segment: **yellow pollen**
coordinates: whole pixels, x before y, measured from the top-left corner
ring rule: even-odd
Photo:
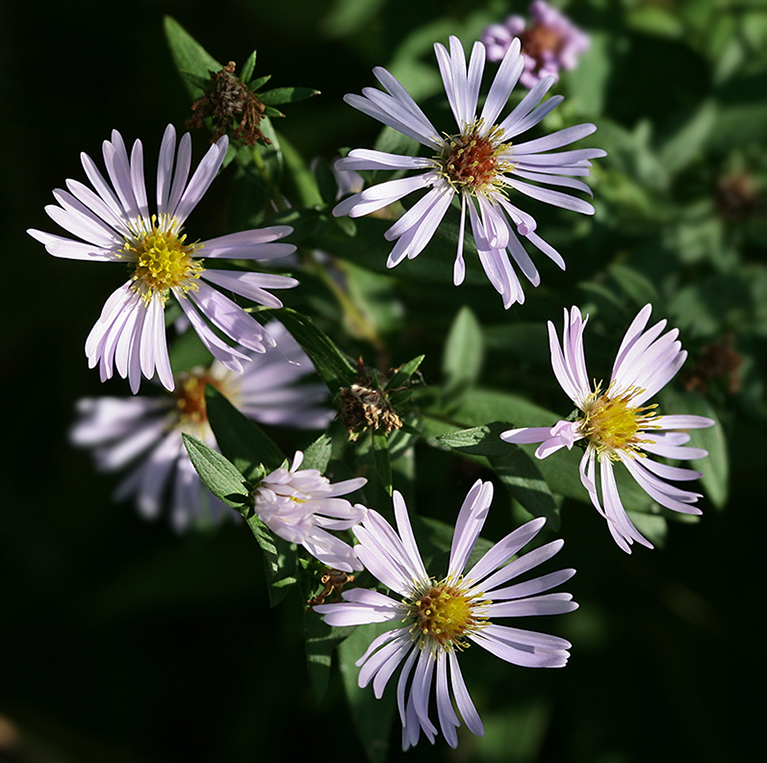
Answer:
[[[405,602],[413,622],[411,631],[422,647],[463,648],[467,645],[464,636],[480,628],[486,621],[475,613],[476,605],[473,600],[461,587],[445,580],[440,583],[433,580],[422,590],[422,595],[414,602]]]
[[[499,176],[511,170],[513,166],[508,162],[499,158],[509,145],[502,142],[500,129],[495,127],[485,134],[481,134],[481,119],[467,127],[463,134],[459,136],[447,137],[443,145],[442,153],[436,160],[440,168],[440,173],[456,191],[465,191],[473,194],[486,193],[497,188]]]
[[[195,281],[204,270],[201,264],[192,260],[192,253],[201,247],[200,243],[186,245],[186,235],[179,236],[176,220],[165,220],[158,226],[157,219],[153,216],[151,228],[147,230],[143,220],[137,227],[139,231],[133,240],[125,243],[125,256],[134,261],[133,287],[148,302],[156,292],[161,293],[165,301],[168,289],[179,289],[183,292],[197,289]]]
[[[656,405],[638,407],[632,406],[632,400],[644,390],[633,386],[617,394],[611,394],[612,383],[605,393],[601,393],[601,383],[590,396],[584,409],[585,416],[580,425],[581,432],[597,450],[601,458],[604,454],[609,458],[615,460],[619,451],[627,452],[633,456],[644,456],[637,448],[641,443],[646,441],[638,436],[646,428],[658,428],[654,423]]]

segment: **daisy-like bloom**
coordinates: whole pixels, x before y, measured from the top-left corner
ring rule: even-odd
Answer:
[[[239,373],[250,355],[220,339],[214,328],[251,352],[262,353],[271,343],[261,324],[218,289],[228,290],[267,307],[282,307],[281,301],[265,290],[296,287],[297,280],[282,275],[205,268],[199,258],[263,260],[284,256],[295,250],[295,245],[276,242],[293,231],[289,226],[275,226],[226,235],[203,242],[189,242],[182,230],[186,219],[208,189],[224,159],[229,141],[225,136],[211,146],[190,179],[191,137],[185,133],[176,149],[176,132],[169,124],[161,144],[157,175],[156,213],[150,213],[144,175],[142,142],[135,141],[129,158],[123,139],[117,130],[103,145],[103,156],[109,179],[108,183],[88,154],[81,154],[83,167],[93,189],[76,180],[67,180],[68,191],[58,189],[53,192],[58,204],[45,207],[49,217],[81,241],[35,230],[28,230],[53,256],[71,259],[127,263],[131,271],[130,279],[110,296],[84,346],[91,368],[98,364],[102,381],[112,377],[114,367],[122,378],[128,378],[133,392],[138,390],[142,374],[149,379],[156,373],[161,383],[171,391],[174,387],[165,334],[164,307],[171,292],[207,348],[224,366]]]
[[[375,185],[340,202],[333,210],[333,215],[363,216],[379,210],[414,191],[429,189],[384,235],[396,243],[387,260],[387,267],[394,267],[406,258],[415,258],[428,244],[456,195],[460,196],[461,212],[458,246],[453,272],[454,284],[462,284],[465,274],[463,246],[467,213],[481,263],[493,287],[501,294],[505,308],[525,298],[511,259],[533,285],[539,285],[540,275],[517,235],[523,236],[562,268],[566,267],[560,254],[536,234],[536,220],[509,201],[512,190],[546,203],[587,214],[595,212],[590,203],[545,185],[592,192],[577,176],[589,176],[590,160],[605,154],[601,149],[589,148],[550,153],[596,131],[595,125],[585,124],[566,128],[547,136],[520,143],[511,141],[539,123],[564,99],[559,95],[539,103],[555,80],[547,76],[501,122],[498,118],[525,67],[518,39],[512,43],[499,68],[480,113],[476,110],[485,59],[485,46],[475,42],[468,65],[459,39],[451,36],[449,53],[439,42],[435,47],[438,64],[458,132],[441,136],[405,89],[387,70],[377,67],[372,71],[387,92],[366,87],[362,96],[350,94],[344,98],[348,104],[424,145],[431,153],[430,157],[413,157],[357,148],[335,164],[339,170],[416,170],[419,174]]]
[[[590,39],[557,9],[540,0],[535,0],[530,6],[531,24],[527,26],[524,18],[517,15],[509,16],[503,24],[492,24],[482,32],[481,40],[487,49],[487,56],[490,61],[501,61],[515,38],[520,40],[522,53],[525,60],[524,71],[520,78],[520,84],[531,90],[543,77],[550,76],[558,78],[559,69],[572,70],[577,64],[577,57],[589,49]]]
[[[330,626],[347,626],[390,621],[395,627],[376,638],[358,661],[360,688],[372,682],[375,696],[380,698],[392,674],[403,663],[395,691],[403,730],[403,750],[418,742],[421,730],[432,743],[439,732],[429,716],[430,689],[435,682],[437,720],[447,742],[455,748],[460,720],[453,707],[453,697],[464,723],[476,736],[484,733],[482,722],[471,700],[459,667],[458,653],[475,643],[509,663],[527,667],[564,667],[569,657],[570,642],[558,637],[494,623],[492,618],[521,617],[566,613],[578,608],[569,593],[545,593],[573,576],[573,569],[565,569],[511,585],[506,584],[554,556],[564,543],[558,539],[505,563],[536,536],[546,521],[540,518],[529,522],[499,541],[465,572],[467,563],[487,516],[493,493],[492,483],[477,481],[466,496],[457,519],[446,578],[438,580],[426,571],[412,531],[405,502],[399,492],[393,492],[397,532],[373,509],[355,530],[357,555],[367,570],[391,590],[391,595],[361,588],[342,592],[343,602],[315,606]]]
[[[316,469],[300,469],[304,454],[298,450],[290,468],[280,467],[266,476],[253,491],[254,512],[274,533],[287,541],[301,545],[314,557],[331,568],[347,572],[363,569],[354,548],[329,532],[347,530],[359,524],[367,516],[368,509],[360,504],[352,505],[348,500],[339,497],[353,492],[366,485],[366,478],[354,478],[333,484]]]
[[[215,521],[237,515],[211,494],[199,479],[183,446],[182,433],[192,434],[213,448],[218,447],[206,414],[205,387],[213,383],[243,414],[261,423],[312,429],[325,427],[335,413],[320,405],[328,393],[321,383],[295,384],[314,370],[308,357],[281,324],[273,322],[266,326],[267,336],[277,344],[247,363],[242,374],[236,374],[215,360],[208,370],[201,368],[179,376],[176,392],[162,396],[106,397],[82,399],[77,406],[80,418],[70,434],[74,444],[93,449],[97,469],[114,472],[139,461],[114,495],[119,500],[134,497],[140,513],[149,520],[158,517],[167,495],[172,526],[179,531],[198,521]]]
[[[673,378],[688,356],[677,339],[678,329],[662,333],[667,323],[664,319],[645,331],[652,309],[648,303],[636,316],[620,345],[608,385],[598,382],[592,389],[586,369],[583,345],[583,332],[587,322],[576,307],[564,311],[565,319],[561,346],[553,323],[548,323],[552,365],[557,381],[581,413],[575,420],[563,420],[551,427],[521,428],[504,432],[500,437],[511,444],[541,443],[536,452],[537,458],[544,458],[563,447],[571,449],[576,442],[585,441],[585,450],[580,463],[580,477],[599,513],[607,520],[608,528],[619,547],[629,554],[634,541],[652,549],[652,544],[640,534],[629,518],[621,502],[614,474],[614,464],[620,462],[649,496],[662,506],[686,514],[700,514],[701,510],[693,505],[701,495],[670,484],[668,480],[690,481],[701,477],[699,472],[654,461],[649,455],[681,460],[704,458],[708,453],[700,448],[683,447],[691,438],[684,430],[713,426],[715,422],[709,418],[693,415],[658,415],[655,404],[647,405],[648,401]],[[597,486],[597,462],[601,487],[601,500]]]

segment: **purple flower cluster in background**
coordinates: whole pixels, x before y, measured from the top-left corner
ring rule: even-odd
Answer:
[[[486,47],[488,61],[502,61],[514,38],[519,38],[525,62],[524,70],[519,81],[525,88],[532,89],[543,77],[550,76],[558,78],[559,69],[572,70],[577,64],[577,57],[588,49],[590,41],[588,36],[578,28],[557,9],[540,0],[536,0],[529,6],[530,18],[529,25],[521,15],[510,15],[503,24],[492,24],[482,32],[481,41]]]

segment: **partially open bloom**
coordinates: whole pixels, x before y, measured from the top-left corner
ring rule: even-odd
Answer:
[[[588,37],[557,9],[540,0],[534,0],[529,7],[531,19],[529,27],[520,15],[509,16],[503,24],[492,24],[482,32],[481,40],[487,49],[487,54],[490,61],[502,60],[513,40],[519,38],[524,59],[524,70],[520,78],[520,84],[531,90],[543,77],[550,76],[557,78],[560,69],[570,70],[576,67],[578,57],[588,49],[590,42]]]
[[[368,509],[360,504],[352,505],[348,500],[339,497],[353,492],[366,485],[366,478],[354,478],[333,484],[316,469],[300,469],[304,455],[299,450],[289,468],[280,467],[266,476],[255,489],[253,495],[255,513],[274,533],[287,541],[301,545],[314,557],[331,568],[348,572],[363,569],[354,548],[329,532],[347,530],[357,525],[367,515]]]
[[[194,523],[218,521],[225,516],[238,516],[212,495],[199,479],[183,445],[182,433],[191,434],[215,449],[216,441],[207,419],[204,388],[211,383],[245,415],[261,423],[312,429],[325,427],[334,414],[320,404],[328,392],[321,383],[294,384],[314,370],[310,360],[281,324],[274,322],[266,326],[267,335],[277,345],[256,356],[238,375],[216,361],[207,369],[199,368],[179,376],[176,392],[162,396],[106,397],[81,399],[77,406],[80,418],[70,434],[74,444],[93,449],[97,468],[106,471],[115,471],[139,461],[117,490],[116,499],[134,497],[140,513],[149,520],[157,517],[167,496],[172,526],[179,531]]]
[[[466,276],[463,249],[467,214],[481,264],[494,288],[501,294],[505,308],[525,299],[512,260],[533,285],[539,285],[540,275],[516,234],[520,234],[562,268],[566,267],[560,254],[536,234],[537,221],[510,201],[509,194],[514,191],[552,205],[587,214],[595,212],[589,203],[546,185],[591,193],[587,185],[574,177],[590,175],[590,159],[605,155],[601,149],[589,148],[550,153],[596,131],[592,123],[562,129],[550,135],[516,144],[511,140],[538,124],[564,99],[560,95],[539,103],[555,80],[550,76],[541,81],[503,121],[498,118],[525,67],[517,39],[504,56],[479,116],[477,107],[486,49],[480,42],[474,44],[467,67],[464,51],[458,38],[450,37],[450,53],[439,43],[434,47],[449,103],[459,130],[454,134],[440,134],[400,83],[385,69],[377,67],[372,71],[387,92],[366,87],[362,96],[350,94],[344,98],[348,104],[424,145],[432,155],[416,157],[357,148],[335,164],[339,170],[417,170],[419,174],[381,183],[341,201],[333,210],[333,215],[363,216],[379,210],[414,191],[428,190],[384,235],[396,243],[387,260],[388,268],[417,256],[429,243],[456,195],[460,197],[461,213],[457,252],[453,273],[454,283],[459,286]]]
[[[714,420],[696,415],[658,415],[655,404],[647,405],[648,401],[673,378],[688,356],[677,339],[677,328],[662,334],[666,323],[664,319],[645,331],[652,309],[649,303],[639,312],[626,333],[618,351],[609,383],[598,382],[592,389],[586,369],[582,337],[588,318],[583,319],[577,307],[565,312],[565,323],[561,347],[553,323],[548,324],[552,364],[555,376],[581,414],[574,420],[563,420],[551,427],[522,428],[504,432],[500,437],[510,443],[541,443],[536,452],[537,458],[544,458],[563,447],[571,449],[576,442],[585,441],[585,450],[580,463],[580,477],[599,513],[607,520],[608,527],[618,546],[629,554],[634,540],[652,549],[652,544],[640,534],[629,518],[621,502],[614,474],[614,464],[620,461],[649,496],[662,506],[686,514],[701,514],[694,504],[701,495],[670,484],[668,480],[690,481],[702,476],[699,472],[654,461],[650,455],[683,460],[704,458],[708,453],[700,448],[683,447],[691,438],[684,430],[713,426]],[[601,500],[597,486],[597,462],[601,485]]]
[[[261,324],[218,289],[228,290],[267,307],[282,307],[282,302],[265,289],[292,288],[299,282],[283,275],[208,269],[199,258],[263,260],[283,256],[295,251],[294,245],[276,242],[293,231],[289,226],[275,226],[226,235],[203,242],[189,242],[182,231],[185,220],[208,189],[224,159],[229,141],[225,136],[212,145],[190,179],[191,137],[185,133],[175,153],[176,133],[170,124],[164,133],[158,162],[156,213],[150,213],[143,168],[143,146],[137,139],[129,156],[119,131],[112,132],[112,141],[104,141],[103,154],[111,187],[89,156],[81,154],[84,170],[95,191],[76,180],[67,180],[68,191],[58,189],[53,192],[58,205],[47,206],[47,215],[81,241],[35,230],[28,230],[53,256],[80,260],[122,262],[130,266],[131,277],[109,297],[84,347],[91,367],[98,365],[102,381],[112,377],[114,367],[122,378],[128,378],[133,393],[138,390],[142,374],[149,379],[155,374],[168,390],[175,388],[165,336],[164,307],[171,292],[175,296],[196,332],[216,359],[237,373],[251,356],[220,339],[214,328],[251,352],[262,353],[272,343]]]
[[[493,618],[538,616],[569,612],[578,607],[569,593],[545,593],[569,579],[575,572],[568,568],[510,585],[505,584],[555,556],[564,542],[557,539],[505,564],[539,533],[546,520],[539,518],[529,522],[499,541],[465,572],[471,554],[486,519],[493,494],[492,483],[477,481],[466,496],[457,519],[446,578],[438,580],[427,573],[412,530],[405,503],[399,492],[393,492],[397,532],[373,509],[354,532],[359,542],[355,549],[366,569],[391,590],[392,595],[364,589],[345,590],[341,595],[344,601],[314,607],[330,626],[347,626],[391,621],[393,628],[376,638],[358,661],[360,688],[372,681],[374,693],[379,699],[393,673],[402,664],[396,691],[405,749],[418,742],[421,730],[432,743],[439,732],[429,716],[430,690],[435,683],[437,716],[440,728],[448,743],[455,748],[460,720],[453,706],[453,699],[466,726],[477,736],[485,731],[467,690],[458,662],[458,653],[475,643],[509,663],[527,667],[564,667],[569,657],[570,644],[562,638],[494,623]]]

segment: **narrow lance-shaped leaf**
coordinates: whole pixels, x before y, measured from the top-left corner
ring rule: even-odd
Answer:
[[[291,103],[307,99],[319,94],[320,91],[314,89],[303,87],[280,87],[259,94],[259,98],[265,105],[272,106],[280,105],[286,103]]]
[[[443,360],[443,373],[445,377],[444,392],[444,402],[448,405],[458,402],[476,382],[481,370],[484,353],[482,330],[473,313],[468,307],[463,307],[456,316],[445,344]]]
[[[324,474],[326,470],[332,454],[332,438],[328,432],[325,432],[309,446],[304,451],[304,458],[301,467],[303,469],[317,469],[320,473]]]
[[[389,495],[392,495],[392,477],[388,444],[388,437],[385,432],[378,430],[372,430],[372,443],[374,459],[378,476],[384,488]]]
[[[184,79],[188,92],[192,98],[198,98],[203,89],[196,84],[197,80],[190,81],[186,73],[208,81],[211,73],[221,70],[222,65],[215,59],[172,17],[166,16],[164,22],[164,28],[174,63]]]
[[[270,606],[274,607],[283,599],[287,592],[289,587],[297,582],[295,575],[297,560],[296,550],[291,544],[278,537],[274,536],[256,514],[252,514],[246,521],[264,554],[265,569]]]
[[[307,608],[304,615],[305,643],[307,662],[307,668],[315,698],[319,702],[324,698],[328,685],[332,660],[332,654],[341,641],[348,637],[353,631],[353,627],[331,627],[325,624],[317,613]]]
[[[250,81],[254,70],[257,57],[257,52],[255,49],[247,59],[241,70],[239,78],[242,82],[247,83]]]
[[[509,424],[502,422],[495,423],[443,435],[436,438],[437,442],[467,455],[487,457],[491,467],[511,494],[524,508],[535,516],[543,516],[549,521],[551,529],[558,529],[560,521],[558,507],[548,484],[535,463],[523,450],[501,440],[500,434],[510,428]]]
[[[362,690],[358,685],[359,668],[354,663],[360,658],[374,638],[391,628],[391,623],[376,623],[357,626],[348,638],[342,642],[338,648],[339,667],[354,723],[364,750],[370,763],[383,763],[386,759],[391,726],[395,709],[394,681],[390,681],[381,700],[376,699],[370,685]]]
[[[186,433],[182,433],[183,442],[192,463],[205,486],[222,502],[246,516],[250,513],[250,507],[249,488],[243,476],[223,455],[200,440]]]
[[[263,476],[261,464],[269,471],[279,468],[286,457],[281,450],[260,428],[256,423],[246,417],[239,411],[212,385],[208,384],[205,391],[207,415],[219,447],[248,480],[254,482]]]
[[[328,387],[332,394],[337,394],[339,389],[350,386],[354,383],[357,373],[355,368],[346,356],[342,353],[331,339],[315,325],[311,319],[289,308],[270,310],[287,329],[309,356],[322,380]]]

